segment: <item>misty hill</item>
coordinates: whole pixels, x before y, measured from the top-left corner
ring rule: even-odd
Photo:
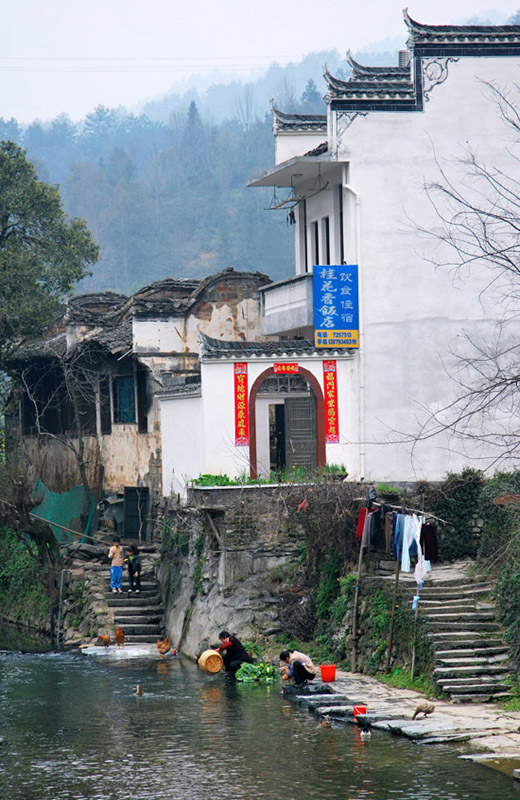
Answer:
[[[243,270],[261,271],[278,280],[291,275],[293,268],[293,237],[285,211],[267,211],[272,191],[244,187],[247,178],[274,164],[274,149],[269,101],[272,96],[280,109],[293,112],[324,113],[322,67],[325,62],[335,75],[348,76],[347,63],[335,51],[308,55],[301,62],[283,67],[273,63],[258,79],[244,83],[235,78],[228,83],[206,85],[194,82],[182,94],[177,91],[145,104],[140,114],[98,106],[76,125],[63,115],[45,124],[37,121],[23,128],[14,120],[0,120],[0,140],[10,139],[25,147],[42,180],[59,185],[67,212],[84,218],[101,249],[101,259],[90,278],[83,281],[77,291],[111,290],[129,293],[150,282],[166,277],[202,277],[230,266]],[[354,54],[362,63],[398,63],[395,53]]]

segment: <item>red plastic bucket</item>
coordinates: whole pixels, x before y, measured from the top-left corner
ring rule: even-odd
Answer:
[[[357,717],[357,716],[366,714],[368,708],[364,705],[355,705],[357,706],[353,706],[353,714],[355,721]]]
[[[322,682],[331,682],[335,681],[336,665],[320,665],[321,677]]]

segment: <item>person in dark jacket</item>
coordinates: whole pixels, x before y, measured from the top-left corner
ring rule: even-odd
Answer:
[[[140,594],[141,588],[141,562],[137,546],[130,546],[128,549],[128,555],[127,560],[129,587],[128,592],[134,591],[134,585],[135,587],[135,592]]]
[[[223,644],[216,648],[217,652],[221,652],[224,664],[224,669],[233,677],[240,667],[244,662],[251,663],[251,658],[238,638],[224,630],[219,633],[219,638]]]

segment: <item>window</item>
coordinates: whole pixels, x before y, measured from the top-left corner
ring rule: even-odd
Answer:
[[[100,426],[102,435],[107,435],[111,434],[111,417],[110,394],[110,380],[108,375],[101,375],[99,382],[100,414]]]
[[[134,375],[114,377],[113,384],[114,418],[114,423],[136,423]]]

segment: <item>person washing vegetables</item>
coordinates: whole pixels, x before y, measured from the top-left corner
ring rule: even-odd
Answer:
[[[308,683],[316,677],[317,670],[309,656],[298,651],[292,649],[290,650],[283,650],[280,654],[280,659],[284,664],[282,678],[286,680],[291,677],[294,678],[295,684],[298,686]]]
[[[219,633],[219,638],[222,643],[219,647],[215,648],[217,652],[221,652],[224,664],[224,670],[233,677],[243,663],[251,663],[252,659],[248,654],[243,645],[238,638],[224,630]]]

